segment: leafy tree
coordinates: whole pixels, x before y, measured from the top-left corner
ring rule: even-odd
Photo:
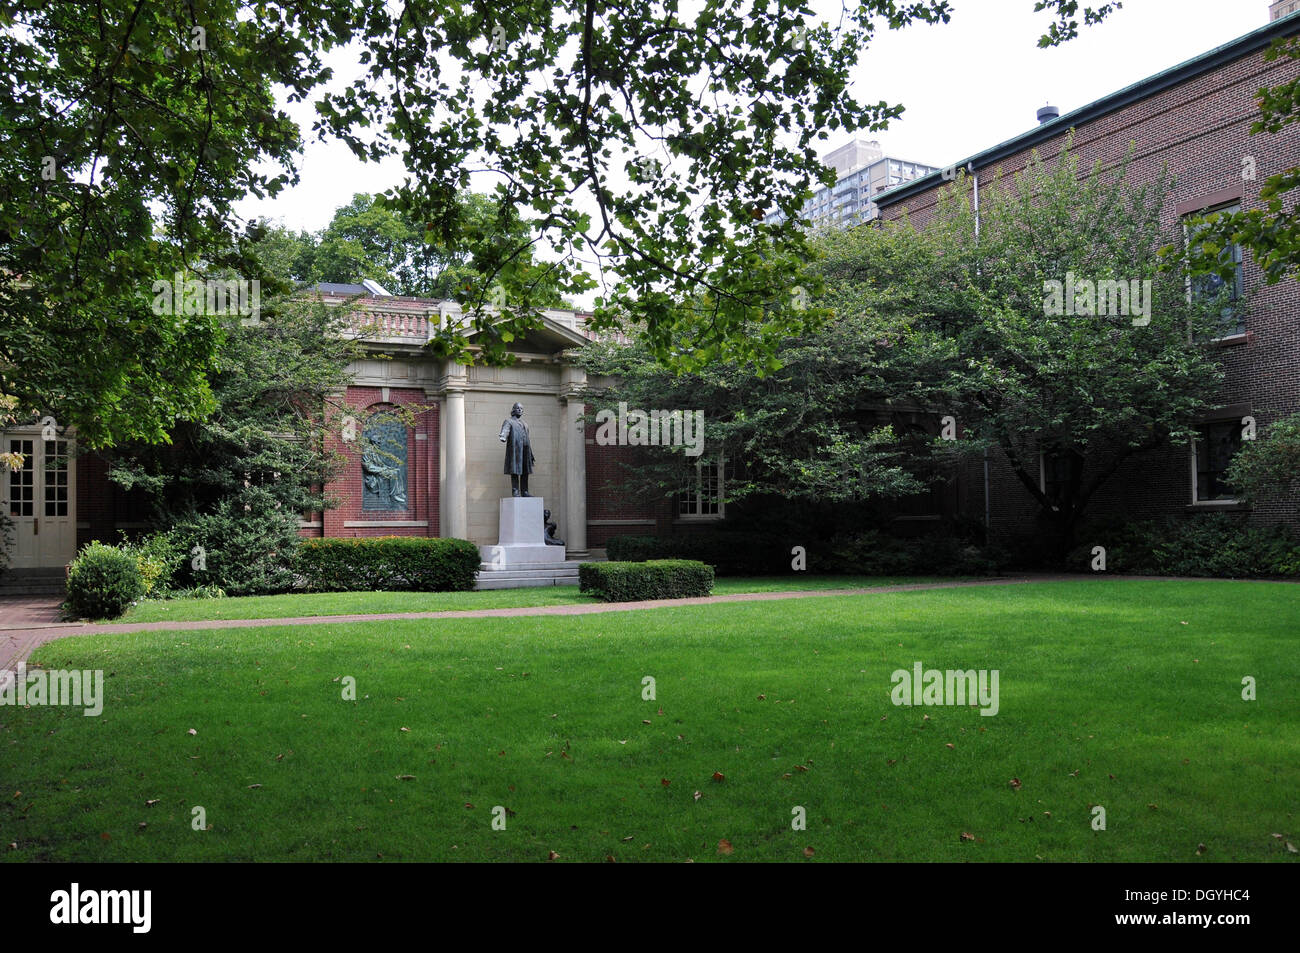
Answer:
[[[466,289],[485,277],[474,253],[475,244],[453,248],[433,241],[432,236],[404,219],[394,209],[362,192],[337,211],[332,221],[318,236],[311,254],[311,280],[348,283],[363,278],[376,279],[394,294],[457,299],[465,295]],[[488,196],[466,192],[460,195],[467,227],[482,243],[512,249],[528,246],[531,237],[525,222],[517,219],[501,224],[500,210]],[[531,251],[522,252],[520,278],[529,279],[528,267],[532,267],[533,303],[546,308],[564,306],[548,267],[534,262]]]
[[[1293,414],[1276,421],[1262,431],[1257,440],[1244,443],[1240,451],[1235,455],[1226,475],[1227,482],[1234,487],[1241,498],[1252,500],[1268,496],[1292,486],[1300,479],[1300,414]]]
[[[19,416],[52,410],[90,446],[164,439],[174,420],[199,418],[213,407],[205,379],[221,333],[216,316],[155,314],[147,294],[154,279],[211,268],[270,283],[253,248],[263,232],[238,223],[233,204],[247,195],[274,195],[296,179],[300,130],[274,102],[274,84],[303,100],[333,78],[321,57],[337,47],[356,44],[366,71],[343,90],[324,93],[315,132],[339,137],[364,159],[400,154],[410,177],[383,200],[443,248],[466,249],[478,265],[464,299],[473,307],[501,289],[514,309],[505,319],[477,313],[473,328],[443,328],[435,347],[462,360],[501,361],[543,292],[578,293],[590,286],[579,256],[615,266],[619,277],[601,298],[601,321],[640,320],[657,357],[696,366],[726,354],[772,367],[771,351],[786,331],[808,323],[785,302],[809,249],[793,217],[813,185],[830,177],[817,158],[816,140],[841,129],[882,128],[902,107],[859,103],[845,92],[849,74],[877,29],[949,20],[949,0],[869,0],[846,7],[837,25],[810,23],[802,0],[703,0],[691,20],[680,15],[677,0],[565,0],[561,2],[330,0],[186,0],[90,0],[82,4],[0,0],[0,367],[0,394],[14,398]],[[477,170],[492,178],[498,220],[485,231],[459,196]],[[1075,0],[1038,0],[1055,18],[1054,42],[1074,32]],[[544,284],[525,251],[550,246]],[[530,238],[514,248],[498,239],[526,226]],[[787,212],[786,225],[764,225],[769,209]]]
[[[1002,456],[1065,550],[1095,493],[1135,454],[1192,440],[1196,416],[1214,400],[1223,373],[1209,343],[1224,302],[1187,297],[1184,277],[1161,269],[1159,250],[1171,235],[1160,219],[1172,185],[1167,176],[1142,186],[1127,180],[1127,162],[1108,175],[1096,167],[1082,176],[1069,144],[1050,170],[1035,157],[1026,172],[981,191],[981,221],[977,240],[969,184],[963,175],[942,191],[937,216],[918,232],[902,222],[863,238],[861,293],[865,308],[905,317],[916,334],[935,348],[949,347],[945,377],[932,382],[932,407],[957,419],[960,438],[953,447],[975,456],[988,448]],[[1054,477],[1046,488],[1040,482],[1040,452]]]
[[[111,462],[110,478],[125,489],[139,488],[153,500],[157,521],[163,526],[223,507],[260,512],[279,508],[295,515],[327,507],[321,489],[334,477],[341,461],[327,435],[339,433],[347,410],[337,395],[348,385],[347,364],[360,355],[358,343],[339,334],[339,311],[309,300],[290,298],[266,304],[259,323],[228,326],[217,356],[217,368],[211,379],[214,408],[202,421],[181,422],[172,430],[168,444],[127,443],[106,454]]]
[[[655,498],[690,486],[698,460],[715,463],[720,455],[743,464],[725,488],[728,503],[768,494],[803,502],[852,502],[906,495],[924,490],[914,455],[928,448],[900,440],[883,405],[898,389],[882,340],[884,322],[854,315],[799,337],[785,339],[775,353],[782,367],[764,379],[755,374],[752,366],[717,362],[695,371],[676,374],[661,365],[643,343],[594,343],[580,356],[590,374],[614,378],[590,400],[596,411],[616,411],[622,401],[631,410],[703,410],[706,432],[702,456],[688,456],[682,447],[650,447],[626,471],[623,492]]]

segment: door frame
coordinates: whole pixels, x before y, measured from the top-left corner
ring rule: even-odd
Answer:
[[[0,466],[0,511],[9,516],[13,524],[13,543],[9,550],[10,557],[9,570],[15,571],[64,568],[74,559],[77,551],[76,478],[75,438],[71,429],[55,434],[55,441],[66,441],[66,514],[47,514],[46,497],[46,447],[41,424],[13,426],[0,431],[0,440],[5,451],[10,450],[10,440],[30,440],[33,446],[32,463],[32,512],[30,516],[14,515],[10,506],[11,471]],[[61,542],[48,543],[52,523],[56,526],[63,523]],[[49,500],[57,508],[58,500]],[[46,539],[40,539],[44,527]],[[48,551],[41,544],[50,545]],[[29,532],[31,538],[23,539]]]

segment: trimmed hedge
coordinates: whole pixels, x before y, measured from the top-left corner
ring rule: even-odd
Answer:
[[[145,587],[135,556],[116,547],[93,541],[83,549],[70,566],[67,581],[67,601],[64,608],[74,616],[94,619],[118,617],[135,601],[145,596]]]
[[[298,549],[297,569],[307,588],[320,592],[363,591],[465,591],[473,590],[481,559],[478,547],[463,539],[388,536],[384,537],[320,538],[303,540]]]
[[[643,562],[624,562],[584,563],[579,566],[580,592],[592,594],[608,602],[619,602],[706,596],[711,593],[715,579],[713,567],[694,560],[650,560]]]

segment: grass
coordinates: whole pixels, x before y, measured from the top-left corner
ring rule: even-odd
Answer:
[[[130,609],[121,619],[103,620],[120,623],[279,618],[339,615],[484,609],[489,608],[528,607],[600,601],[579,593],[576,585],[466,592],[359,592],[312,594],[299,593],[214,599],[191,598],[143,601]],[[775,577],[718,579],[714,594],[769,591],[790,591],[896,585],[907,583],[937,581],[935,577],[893,577],[802,575]]]
[[[47,668],[104,668],[108,702],[98,719],[64,708],[0,708],[0,842],[4,861],[432,860],[617,861],[807,861],[886,861],[1297,861],[1285,844],[1300,845],[1300,587],[1272,583],[1088,580],[662,609],[591,616],[417,621],[75,637],[48,643],[35,656]],[[895,707],[890,674],[917,661],[928,667],[1000,670],[1000,712],[990,718],[969,707]],[[1241,699],[1243,675],[1258,680],[1258,701]],[[1092,830],[1092,804],[1106,808],[1107,830]],[[341,700],[342,677],[356,678],[357,701]],[[495,806],[508,810],[506,830],[491,828]],[[794,808],[806,809],[807,830],[791,830]],[[642,700],[644,677],[655,678],[656,699]],[[211,829],[191,829],[196,805]]]

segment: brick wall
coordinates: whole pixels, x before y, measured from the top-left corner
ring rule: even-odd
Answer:
[[[627,498],[620,488],[628,476],[626,466],[635,466],[642,451],[639,447],[601,446],[595,443],[596,424],[588,421],[585,434],[586,450],[588,548],[602,548],[610,537],[624,535],[667,535],[673,531],[674,501],[670,498],[654,501],[636,500]],[[594,412],[595,406],[586,405],[586,413]]]
[[[1090,170],[1099,161],[1104,172],[1115,171],[1132,147],[1129,179],[1136,183],[1152,182],[1166,163],[1177,180],[1165,210],[1165,224],[1175,228],[1180,216],[1207,206],[1238,200],[1244,209],[1261,208],[1258,193],[1268,176],[1300,164],[1300,137],[1293,126],[1279,134],[1249,134],[1258,113],[1256,90],[1294,79],[1295,61],[1265,62],[1263,52],[1255,52],[1209,70],[1162,91],[1076,126],[1073,147],[1082,170]],[[1300,409],[1300,287],[1293,279],[1268,287],[1248,252],[1243,263],[1247,335],[1222,343],[1226,380],[1220,393],[1211,396],[1216,406],[1240,405],[1263,426]],[[1194,516],[1210,508],[1192,507],[1192,466],[1189,448],[1180,446],[1142,455],[1127,462],[1098,493],[1088,511],[1095,517],[1122,516],[1137,519],[1166,515]],[[1000,455],[994,455],[990,482],[993,531],[1026,527],[1038,507]],[[935,215],[937,187],[882,208],[882,218],[897,219],[906,211],[912,223],[921,228]],[[1299,526],[1297,499],[1286,499],[1258,505],[1239,514],[1253,522],[1286,522]],[[992,188],[998,170],[1006,182],[1029,164],[1030,147],[976,170],[981,190]],[[963,476],[981,489],[966,495],[968,512],[983,514],[983,465],[971,465]],[[1056,161],[1066,138],[1064,131],[1033,147],[1047,165]]]
[[[357,419],[357,441],[345,444],[337,433],[332,438],[332,448],[344,452],[347,462],[340,476],[327,487],[327,495],[338,498],[338,505],[322,514],[320,536],[339,537],[399,535],[404,536],[439,536],[439,419],[437,403],[427,398],[423,389],[389,388],[388,400],[384,401],[383,388],[350,386],[346,392],[345,401]],[[360,440],[367,418],[374,413],[391,407],[424,408],[407,434],[407,508],[379,511],[362,509],[363,492]],[[423,525],[361,526],[356,523],[427,523]]]

